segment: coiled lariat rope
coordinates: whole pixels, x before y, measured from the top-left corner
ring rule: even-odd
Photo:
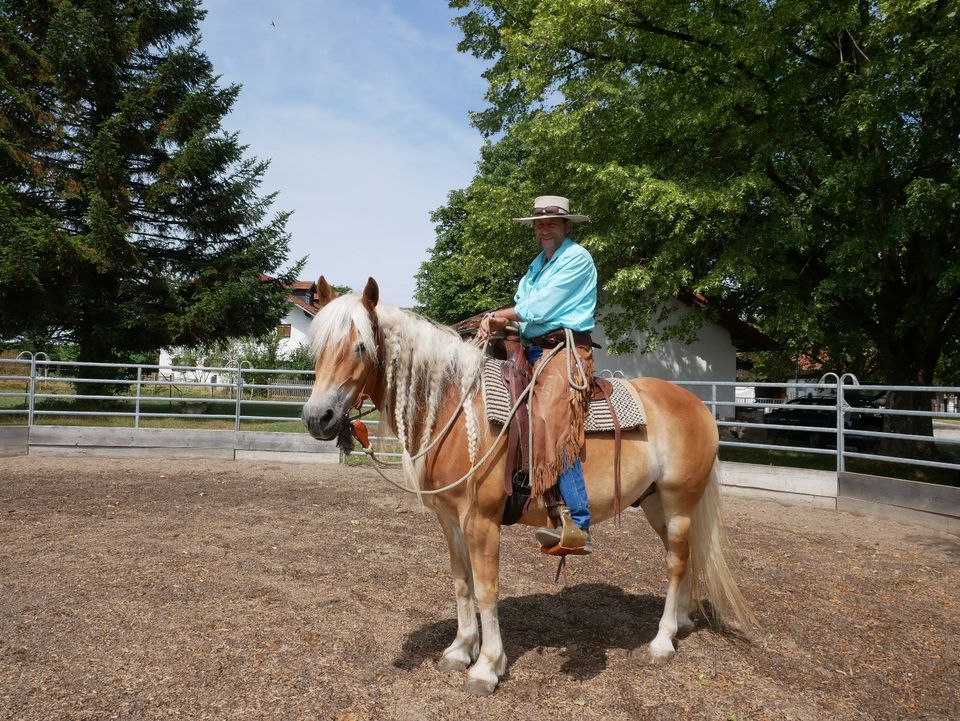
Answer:
[[[403,465],[403,462],[386,462],[376,458],[374,451],[369,446],[361,449],[375,462],[374,468],[382,478],[403,491],[419,496],[430,495],[437,495],[455,488],[471,477],[474,472],[482,466],[497,447],[505,434],[509,429],[510,422],[525,398],[531,397],[536,381],[550,359],[566,345],[561,342],[535,365],[533,376],[524,391],[520,393],[508,414],[499,434],[478,461],[460,478],[438,489],[426,490],[410,487],[399,483],[385,475],[381,469]],[[411,463],[424,456],[444,437],[463,408],[469,392],[473,390],[476,384],[476,379],[463,395],[456,409],[442,431],[422,450],[410,458]],[[474,341],[486,355],[486,349],[490,337],[481,342]],[[583,378],[582,366],[578,357],[578,364]],[[568,360],[568,380],[572,380],[569,373],[569,357]]]
[[[568,382],[570,386],[579,391],[584,391],[588,389],[591,379],[587,378],[582,360],[575,350],[575,344],[572,330],[568,328],[564,328],[567,351],[565,357]],[[578,383],[573,380],[570,359],[572,355],[574,359],[582,382]]]

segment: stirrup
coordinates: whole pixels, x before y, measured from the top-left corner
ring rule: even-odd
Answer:
[[[560,508],[561,522],[561,528],[540,528],[536,533],[536,537],[541,546],[540,551],[546,554],[554,556],[577,555],[586,555],[592,553],[592,542],[589,532],[581,529],[573,522],[569,509],[564,505]]]

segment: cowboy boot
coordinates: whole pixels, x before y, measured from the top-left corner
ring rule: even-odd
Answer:
[[[592,542],[589,532],[578,527],[572,519],[569,509],[563,504],[560,508],[561,526],[558,528],[540,528],[536,533],[536,537],[541,546],[543,551],[555,555],[565,555],[569,553],[584,555],[592,553]]]

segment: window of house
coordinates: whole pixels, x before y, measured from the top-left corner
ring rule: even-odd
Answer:
[[[279,335],[284,338],[289,338],[291,335],[291,324],[283,323],[279,325],[278,330]]]

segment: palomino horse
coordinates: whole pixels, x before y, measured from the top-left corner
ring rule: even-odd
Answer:
[[[316,382],[301,417],[313,437],[329,441],[342,430],[348,412],[368,396],[405,446],[405,477],[436,513],[448,543],[457,604],[458,632],[439,660],[441,670],[468,670],[465,689],[479,695],[493,692],[507,664],[500,633],[497,608],[501,518],[507,497],[504,487],[506,441],[491,449],[500,432],[485,421],[479,377],[483,353],[452,332],[408,311],[378,303],[379,288],[371,277],[361,295],[336,296],[321,276],[317,290],[322,307],[310,325],[310,344],[315,357]],[[658,633],[649,645],[650,660],[660,663],[674,655],[673,640],[679,627],[693,627],[689,614],[702,584],[720,623],[743,630],[755,621],[751,610],[740,593],[724,559],[717,462],[718,432],[712,415],[694,394],[663,380],[644,378],[631,381],[643,400],[647,428],[623,433],[621,454],[622,508],[631,505],[655,484],[641,503],[645,515],[665,545],[668,586]],[[616,516],[613,433],[588,436],[582,460],[593,521],[600,522]],[[520,522],[538,527],[547,524],[544,503],[532,503]],[[463,477],[478,464],[466,482],[433,495],[429,494]],[[475,602],[481,618],[482,638],[477,624]],[[418,448],[430,450],[417,460]]]

